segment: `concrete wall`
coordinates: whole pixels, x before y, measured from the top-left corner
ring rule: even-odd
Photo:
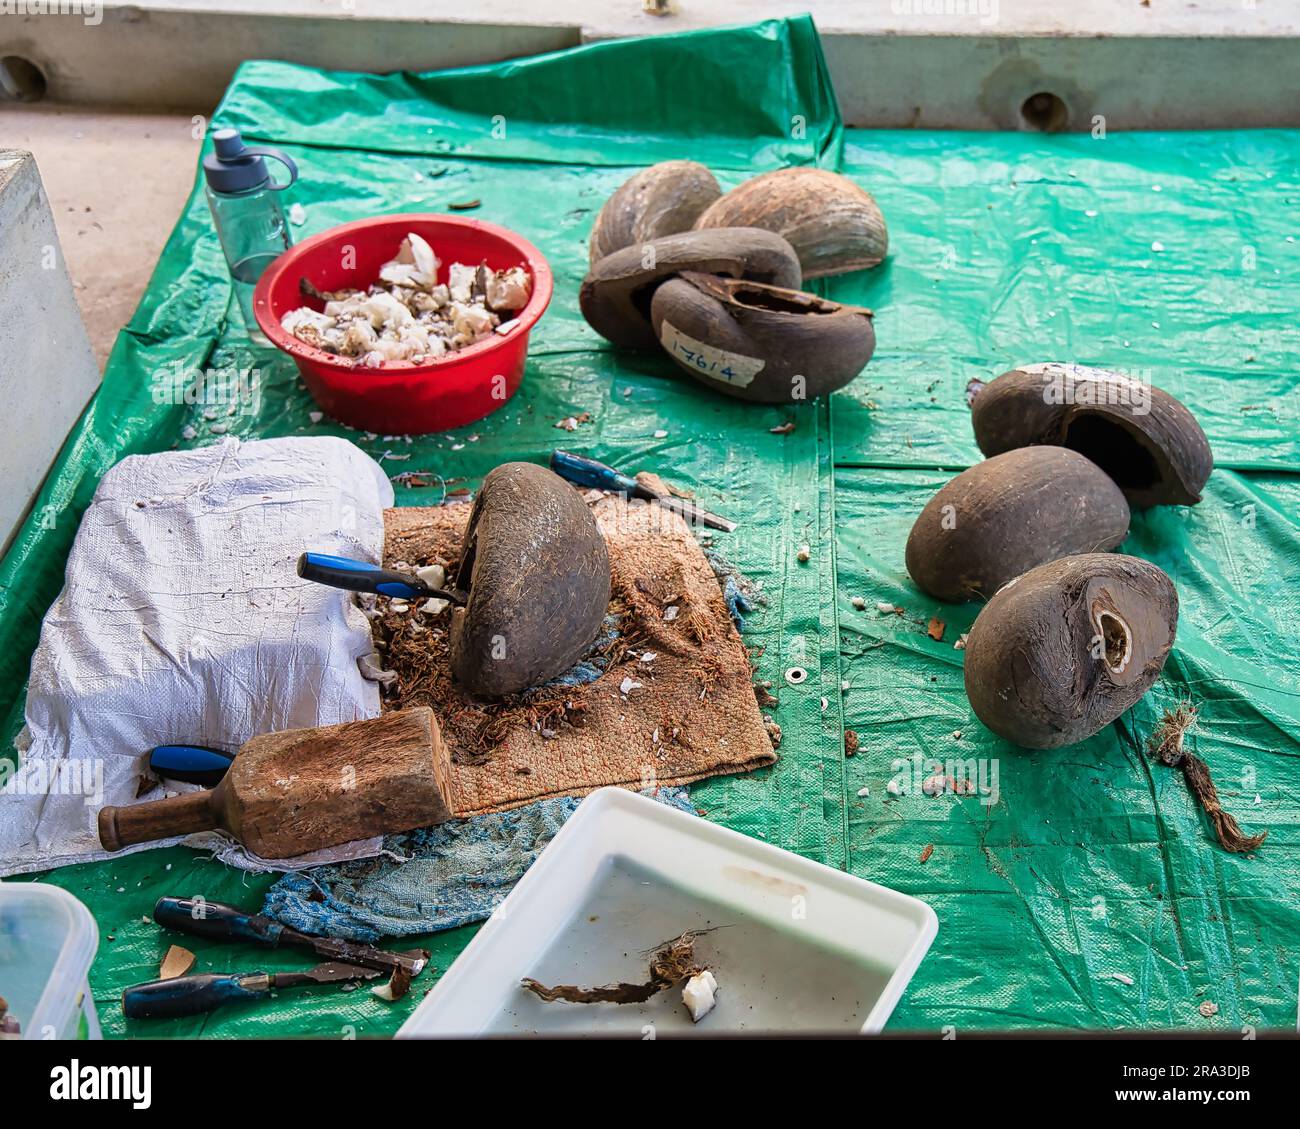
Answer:
[[[1035,128],[1047,124],[1087,130],[1099,114],[1110,129],[1300,126],[1300,4],[1295,0],[1065,0],[669,0],[670,15],[648,15],[634,0],[329,0],[137,0],[132,4],[86,2],[78,15],[0,16],[0,53],[29,60],[40,70],[50,97],[61,101],[146,108],[212,106],[243,58],[278,58],[338,69],[371,71],[422,70],[488,62],[604,39],[722,25],[811,11],[820,27],[845,118],[850,125],[882,127]],[[1025,100],[1038,92],[1056,95],[1065,115],[1022,116]]]
[[[48,202],[32,154],[17,150],[0,150],[0,405],[0,552],[6,549],[71,428],[99,384],[99,374],[77,307]]]

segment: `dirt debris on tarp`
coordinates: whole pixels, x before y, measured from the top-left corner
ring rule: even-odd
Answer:
[[[372,995],[387,1002],[395,1002],[405,996],[410,989],[412,977],[410,972],[406,968],[398,966],[394,968],[389,980],[380,985],[372,986],[371,991]]]
[[[186,975],[193,967],[197,959],[193,952],[182,946],[172,944],[167,950],[160,964],[159,978],[166,980]]]
[[[754,694],[750,659],[732,622],[722,587],[686,523],[674,512],[616,495],[593,495],[590,504],[611,552],[612,594],[605,628],[584,660],[562,678],[494,703],[472,697],[452,682],[448,661],[448,613],[426,616],[415,603],[381,604],[372,628],[384,666],[398,675],[385,691],[384,708],[433,707],[453,758],[453,806],[460,816],[500,810],[552,795],[581,795],[605,785],[685,784],[715,775],[742,772],[772,764],[776,757]],[[414,568],[440,563],[453,575],[469,507],[402,507],[386,511],[385,564]]]
[[[621,982],[616,984],[590,988],[568,985],[545,986],[533,978],[524,978],[521,982],[524,988],[546,1002],[595,1003],[605,1002],[618,1004],[641,1003],[685,980],[702,970],[696,961],[695,942],[700,933],[688,931],[656,948],[649,960],[648,979],[642,983]]]

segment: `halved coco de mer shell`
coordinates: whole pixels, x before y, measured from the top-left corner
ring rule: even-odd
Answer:
[[[476,696],[495,697],[524,690],[564,673],[581,658],[598,633],[609,604],[611,579],[607,545],[582,495],[553,472],[536,464],[516,462],[500,465],[487,475],[475,500],[463,540],[455,583],[467,593],[467,605],[452,610],[449,634],[451,668],[457,681]]]
[[[850,383],[868,362],[876,344],[870,309],[836,303],[801,291],[687,271],[657,288],[651,307],[651,322],[661,345],[678,366],[700,383],[736,398],[767,403],[788,403],[814,399]]]
[[[673,160],[658,163],[638,172],[622,184],[609,198],[596,217],[589,242],[590,261],[592,265],[614,251],[663,236],[690,230],[701,213],[722,194],[714,175],[703,165],[690,160]]]
[[[1087,554],[1063,558],[1034,568],[999,590],[980,612],[967,638],[964,669],[966,691],[977,718],[998,736],[1028,748],[1054,748],[1086,740],[1135,704],[1157,680],[1176,637],[1178,598],[1170,578],[1157,566],[1134,557],[1112,554]]]
[[[829,170],[799,167],[777,170],[749,179],[708,207],[696,222],[697,229],[746,226],[762,228],[780,234],[795,248],[806,280],[873,267],[881,262],[887,253],[888,237],[884,218],[873,197],[851,180]]]
[[[1179,401],[1162,390],[1112,371],[1053,362],[1019,366],[986,384],[972,383],[972,421],[978,446],[987,456],[1034,444],[1054,444],[1077,450],[1102,467],[1119,485],[1135,510],[1163,504],[1197,504],[1214,463],[1208,440],[1192,413]]]
[[[786,241],[774,233],[747,227],[678,233],[627,247],[602,258],[590,271],[581,285],[579,300],[584,317],[597,332],[616,345],[629,348],[655,349],[657,341],[650,323],[650,308],[655,291],[665,280],[684,271],[695,271],[797,288],[802,280],[797,256]]]
[[[990,596],[1005,583],[1036,566],[1064,556],[1108,550],[1120,544],[1128,533],[1130,512],[1121,490],[1098,466],[1076,452],[1060,447],[1026,447],[989,458],[954,477],[932,497],[916,520],[907,541],[905,560],[909,575],[924,592],[939,599],[955,602]]]

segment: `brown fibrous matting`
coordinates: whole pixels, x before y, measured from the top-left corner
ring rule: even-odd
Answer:
[[[607,623],[613,623],[593,652],[606,663],[600,678],[583,686],[538,688],[497,701],[474,698],[453,681],[448,660],[448,610],[437,616],[420,614],[418,600],[396,613],[383,598],[371,627],[384,666],[398,677],[383,689],[385,710],[427,705],[434,710],[453,761],[453,810],[458,817],[505,809],[550,796],[582,795],[606,784],[637,788],[690,783],[714,775],[751,771],[776,761],[753,690],[750,658],[729,615],[717,578],[686,523],[675,513],[634,500],[592,493],[587,497],[609,548],[612,584]],[[385,566],[443,564],[451,583],[470,506],[452,504],[435,507],[402,507],[385,511]],[[642,684],[622,691],[625,680]]]
[[[1222,848],[1235,853],[1251,853],[1267,838],[1267,831],[1252,836],[1245,834],[1234,817],[1223,809],[1209,769],[1205,762],[1184,747],[1185,734],[1197,724],[1198,710],[1189,703],[1184,702],[1164,713],[1148,744],[1149,753],[1167,766],[1180,768],[1190,790],[1209,818]]]

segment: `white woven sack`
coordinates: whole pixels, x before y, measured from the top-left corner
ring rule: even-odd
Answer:
[[[306,548],[379,562],[383,540],[383,510],[394,503],[392,487],[379,465],[343,439],[295,437],[243,442],[230,438],[215,446],[126,458],[106,472],[78,530],[67,564],[64,589],[46,615],[32,665],[20,751],[22,766],[0,793],[0,875],[104,857],[94,822],[100,805],[136,803],[148,752],[158,744],[187,743],[234,749],[256,734],[374,717],[379,711],[378,687],[361,675],[357,661],[372,650],[368,620],[349,594],[299,579],[296,558]],[[254,868],[292,869],[322,859],[372,853],[376,840],[282,864],[253,858],[225,835],[205,834],[184,841],[214,848],[227,861]],[[155,787],[143,800],[169,794]]]

